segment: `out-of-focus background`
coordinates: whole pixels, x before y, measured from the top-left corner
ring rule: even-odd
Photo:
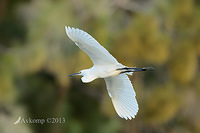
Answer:
[[[200,70],[200,4],[199,0],[101,0],[97,1],[89,0],[0,0],[0,132],[5,133],[117,133],[200,133]],[[67,75],[92,66],[92,63],[88,56],[75,45],[67,36],[65,32],[64,26],[71,26],[82,29],[90,34],[100,42],[117,60],[125,65],[130,66],[142,67],[147,66],[153,66],[157,69],[152,72],[144,72],[136,73],[130,77],[135,89],[140,109],[135,119],[126,121],[118,116],[115,111],[107,92],[104,80],[99,79],[87,84],[83,84],[79,77],[66,77]],[[65,123],[45,123],[42,125],[38,123],[25,123],[13,124],[20,116],[25,119],[65,118]]]

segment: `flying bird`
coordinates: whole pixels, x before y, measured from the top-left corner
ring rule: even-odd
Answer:
[[[136,99],[136,95],[130,80],[129,79],[127,75],[132,75],[133,72],[144,71],[152,70],[155,68],[151,67],[146,67],[142,68],[130,67],[125,66],[120,63],[102,46],[90,35],[84,31],[76,28],[73,28],[65,26],[66,32],[66,33],[71,40],[74,41],[76,45],[88,55],[91,59],[94,65],[91,68],[82,70],[79,72],[68,75],[68,76],[79,75],[83,76],[81,79],[83,83],[87,83],[92,81],[98,78],[104,78],[108,92],[109,95],[111,99],[115,109],[117,113],[121,118],[130,119],[135,118],[136,115],[139,109],[138,104]]]

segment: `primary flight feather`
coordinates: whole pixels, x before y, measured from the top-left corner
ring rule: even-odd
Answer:
[[[137,101],[135,97],[136,95],[132,85],[131,82],[126,74],[132,74],[132,72],[140,71],[153,70],[153,68],[151,67],[139,68],[131,67],[127,67],[118,62],[114,57],[89,34],[79,29],[73,28],[72,28],[65,26],[66,32],[69,38],[82,50],[90,57],[94,65],[89,69],[81,70],[80,72],[69,75],[67,76],[78,75],[82,75],[83,77],[81,78],[82,82],[87,83],[92,81],[97,78],[104,78],[105,80],[108,92],[112,100],[112,102],[117,113],[121,118],[130,119],[135,118],[136,115],[138,111],[139,110]]]

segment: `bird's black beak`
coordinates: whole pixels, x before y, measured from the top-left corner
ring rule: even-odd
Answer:
[[[80,72],[76,72],[78,73],[74,73],[67,76],[68,77],[76,75],[80,75]]]

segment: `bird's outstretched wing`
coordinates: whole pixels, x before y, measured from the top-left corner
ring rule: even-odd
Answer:
[[[75,44],[89,56],[94,64],[95,65],[102,65],[117,64],[118,62],[108,51],[95,40],[92,36],[85,32],[79,29],[72,28],[65,26],[67,35],[68,35],[71,40],[75,42]]]
[[[115,109],[117,113],[121,118],[130,119],[135,118],[135,116],[137,113],[139,109],[138,106],[137,101],[135,97],[136,96],[132,85],[131,82],[126,74],[122,74],[112,77],[104,78],[106,83],[107,88],[109,95],[111,98]]]

